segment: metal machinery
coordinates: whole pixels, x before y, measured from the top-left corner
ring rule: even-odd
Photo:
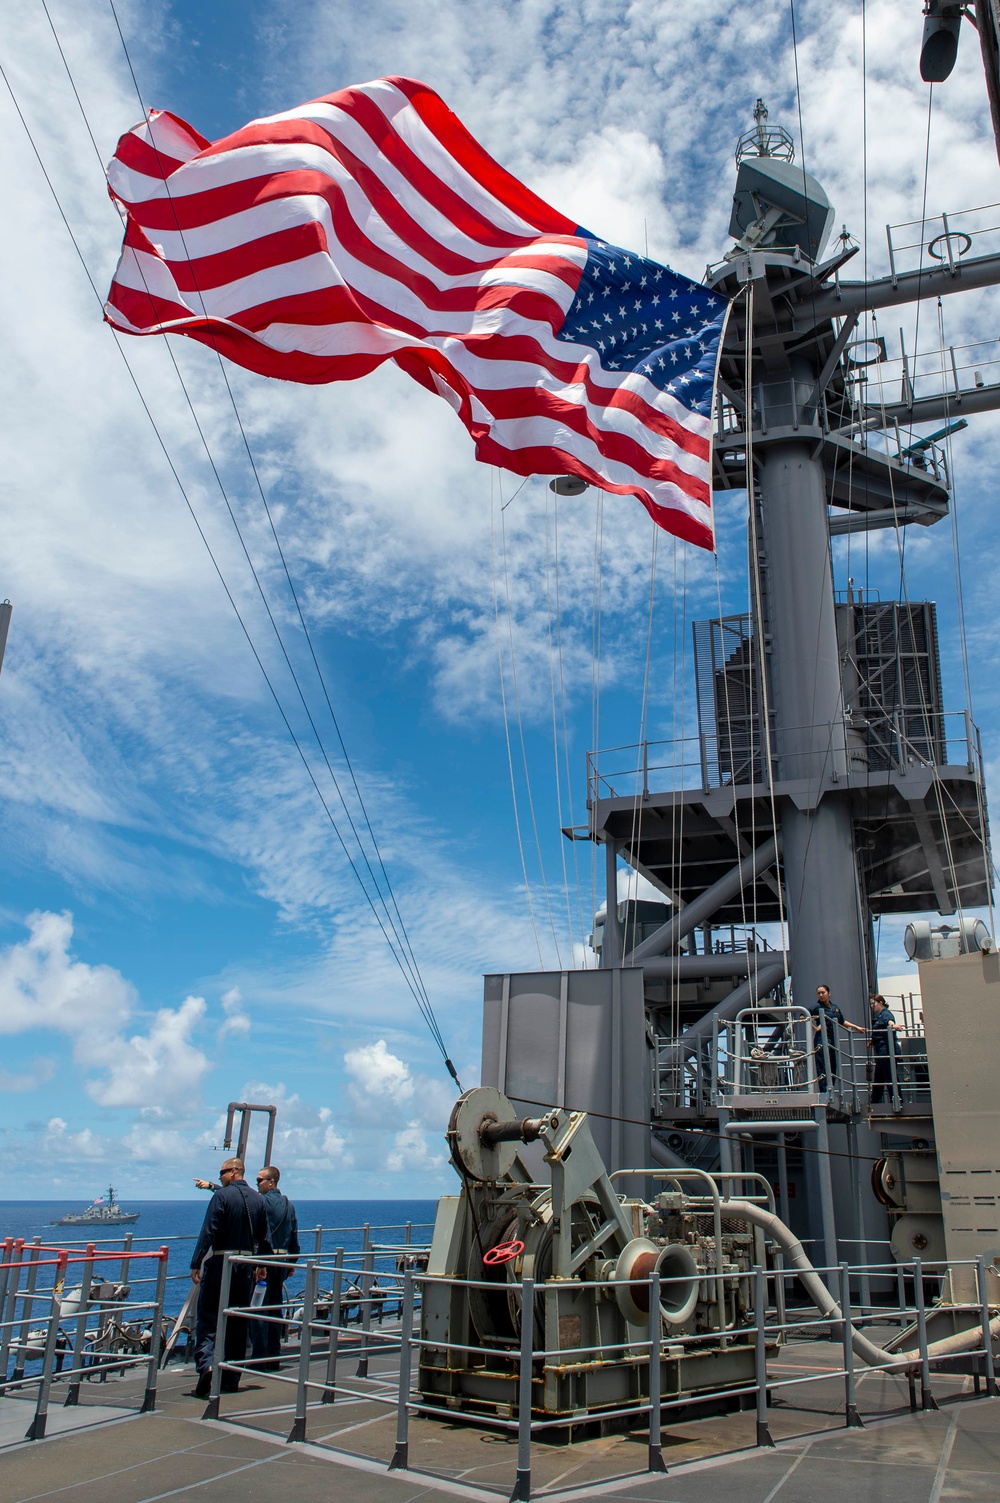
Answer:
[[[268,1104],[256,1104],[237,1102],[229,1102],[227,1110],[227,1120],[223,1146],[227,1152],[232,1146],[235,1115],[239,1113],[240,1119],[235,1156],[245,1161],[253,1113],[260,1113],[268,1117],[267,1132],[263,1163],[270,1164],[271,1160],[277,1110],[276,1106]]]
[[[650,1318],[648,1277],[655,1271],[662,1278],[659,1330],[667,1342],[660,1369],[663,1393],[672,1398],[749,1382],[753,1374],[753,1267],[767,1265],[767,1245],[763,1231],[727,1209],[726,1182],[697,1170],[641,1171],[629,1183],[640,1191],[659,1179],[667,1184],[648,1198],[620,1198],[596,1147],[586,1113],[554,1109],[534,1118],[518,1118],[511,1102],[494,1087],[467,1090],[453,1108],[447,1135],[454,1165],[463,1183],[460,1195],[439,1201],[422,1307],[420,1388],[425,1400],[479,1414],[509,1413],[516,1400],[522,1321],[522,1277],[544,1286],[534,1297],[533,1349],[544,1353],[533,1369],[534,1409],[548,1416],[579,1420],[644,1399],[648,1390]],[[538,1182],[521,1155],[521,1144],[543,1149],[545,1184]],[[773,1211],[771,1188],[750,1178],[750,1203]],[[683,1352],[669,1340],[684,1334],[708,1338]]]

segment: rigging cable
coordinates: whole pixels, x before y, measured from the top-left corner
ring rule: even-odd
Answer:
[[[549,636],[549,688],[552,705],[552,760],[555,767],[555,807],[559,830],[559,856],[562,862],[562,890],[565,894],[565,919],[567,923],[567,933],[573,933],[573,909],[570,902],[570,873],[565,862],[565,838],[562,834],[562,777],[559,768],[559,718],[556,712],[555,673],[555,642],[552,635],[552,534],[549,521],[549,495],[555,501],[555,495],[543,481],[541,486],[546,514],[546,623]],[[558,553],[556,553],[556,568],[558,568]]]
[[[559,528],[559,497],[557,492],[552,492],[553,500],[554,597],[555,601],[556,648],[558,657],[560,716],[567,795],[569,810],[570,828],[575,830],[575,819],[573,807],[573,781],[571,773],[566,707],[567,700],[565,682],[561,624]],[[577,842],[574,838],[571,842],[584,962],[586,966],[587,940],[588,929],[585,921]]]
[[[506,613],[514,704],[527,798],[544,899],[554,944],[558,967],[562,969],[561,955],[548,883],[546,878],[539,833],[532,792],[528,758],[526,748],[517,674],[514,640],[504,508],[501,504],[500,515],[501,540]],[[498,493],[502,502],[502,482],[499,470],[497,476]]]
[[[518,807],[517,794],[506,692],[501,635],[495,539],[495,470],[491,466],[490,473],[490,548],[498,667],[503,721],[516,836],[530,919],[541,970],[545,968],[528,875]]]
[[[454,1078],[454,1072],[399,907],[339,724],[309,629],[293,582],[223,357],[213,338],[212,344],[255,482],[309,652],[362,815],[363,821],[389,898],[387,902],[333,768],[287,652],[224,487],[169,341],[165,342],[247,560],[317,742],[376,893],[414,983],[423,1000],[424,1015]],[[41,3],[99,160],[101,156],[45,0]],[[139,105],[145,118],[147,110],[113,0],[108,0]],[[163,183],[204,314],[208,315],[174,205],[166,172]],[[161,154],[153,141],[153,148],[162,170]]]
[[[783,958],[783,980],[788,981],[790,937],[786,930],[784,887],[782,879],[783,865],[774,781],[774,768],[771,732],[770,684],[765,645],[764,616],[764,581],[760,564],[757,489],[753,441],[752,404],[753,397],[752,366],[753,282],[748,284],[745,400],[747,417],[746,424],[745,473],[748,502],[751,568],[748,572],[749,605],[753,624],[752,637],[757,643],[757,669],[759,685],[763,756],[771,820],[771,832],[775,842],[775,871],[779,919],[779,934]],[[757,883],[753,888],[755,932],[757,916]]]
[[[595,528],[593,566],[591,637],[591,738],[594,785],[592,796],[595,809],[599,797],[601,777],[599,767],[600,743],[600,688],[603,573],[603,540],[604,490],[598,490],[595,511]],[[591,850],[591,875],[592,905],[596,921],[597,905],[597,851],[595,842]],[[608,900],[617,903],[617,888],[613,894],[608,893]],[[606,908],[605,928],[607,928],[609,916]]]
[[[636,861],[641,848],[642,818],[648,793],[648,755],[647,728],[649,679],[653,633],[657,560],[657,539],[659,530],[654,523],[652,530],[647,636],[640,709],[639,742],[642,761],[636,772],[629,848]],[[632,910],[632,939],[629,943],[627,922],[623,936],[623,960],[637,944],[638,908],[638,881],[636,879]],[[631,863],[638,879],[638,869]],[[639,783],[640,777],[642,781],[641,793]]]
[[[349,865],[363,891],[406,984],[418,1006],[441,1053],[449,1072],[457,1084],[458,1078],[433,1015],[429,1017],[422,1003],[421,995],[408,971],[405,959],[398,952],[372,900],[330,808],[308,761],[298,737],[281,702],[280,697],[265,666],[209,542],[175,464],[173,460],[132,367],[129,362],[116,331],[112,331],[115,335],[115,342],[137,394],[180,492],[203,543],[249,646],[264,678],[265,682],[305,769],[322,804],[327,817],[339,841]],[[1,66],[0,73],[9,93],[28,140],[61,218],[103,315],[103,300],[90,272],[77,239],[73,231],[29,126],[8,78]],[[100,161],[100,153],[70,69],[44,0],[41,0],[72,89],[83,116],[88,133]],[[228,508],[229,501],[189,395],[172,354],[169,350],[172,362],[177,373],[210,462]],[[265,597],[264,604],[284,653],[284,647]],[[248,555],[248,561],[260,590],[261,586]],[[301,695],[301,689],[289,662],[289,668]],[[246,553],[246,546],[237,526],[236,530]],[[319,748],[323,751],[322,742]],[[304,706],[308,715],[308,707]]]

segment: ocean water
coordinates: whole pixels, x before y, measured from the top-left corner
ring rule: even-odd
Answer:
[[[50,1223],[69,1213],[79,1214],[85,1209],[86,1201],[0,1201],[0,1244],[6,1238],[41,1239],[44,1246],[80,1250],[87,1241],[94,1241],[99,1253],[113,1254],[123,1249],[125,1236],[131,1232],[134,1251],[152,1251],[165,1244],[169,1249],[168,1278],[165,1313],[172,1316],[180,1310],[190,1287],[189,1260],[210,1196],[206,1191],[199,1199],[172,1201],[141,1201],[127,1197],[122,1208],[140,1213],[139,1220],[131,1225],[83,1231],[78,1227],[57,1227]],[[437,1203],[431,1200],[295,1200],[302,1253],[320,1252],[331,1261],[338,1247],[344,1248],[348,1266],[357,1265],[356,1255],[362,1247],[364,1224],[369,1224],[371,1242],[394,1248],[404,1244],[406,1223],[410,1223],[413,1243],[428,1243]],[[139,1297],[143,1278],[140,1264],[133,1262],[131,1277],[135,1297]],[[378,1257],[376,1269],[388,1272],[394,1264],[393,1253]],[[118,1279],[119,1267],[115,1259],[100,1268],[106,1277]],[[292,1276],[286,1287],[290,1296],[300,1288],[303,1279]],[[150,1279],[155,1273],[155,1265],[148,1266]],[[71,1270],[66,1284],[74,1283]]]

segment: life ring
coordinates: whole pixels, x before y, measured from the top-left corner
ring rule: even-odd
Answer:
[[[525,1246],[524,1242],[519,1240],[514,1240],[498,1244],[485,1253],[482,1260],[485,1266],[493,1267],[503,1265],[513,1261],[524,1252]]]

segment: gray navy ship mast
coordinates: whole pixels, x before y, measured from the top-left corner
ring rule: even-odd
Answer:
[[[79,1214],[70,1213],[61,1218],[53,1220],[50,1224],[56,1226],[65,1226],[104,1227],[131,1224],[138,1220],[141,1212],[124,1210],[116,1200],[114,1187],[109,1185],[106,1203],[103,1197]]]

